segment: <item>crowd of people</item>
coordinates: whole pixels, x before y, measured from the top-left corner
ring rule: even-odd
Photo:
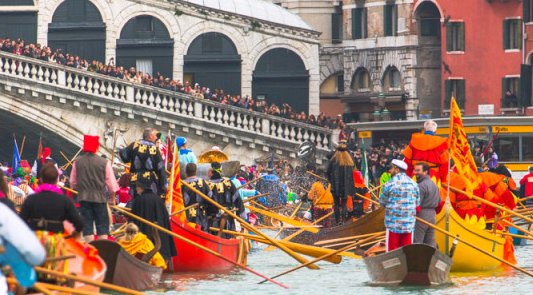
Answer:
[[[28,43],[21,39],[0,38],[0,51],[2,51],[24,56],[88,71],[121,79],[129,82],[142,84],[177,92],[189,94],[198,99],[206,99],[220,103],[250,110],[314,125],[334,129],[338,126],[338,119],[326,116],[323,112],[316,116],[302,111],[298,113],[293,107],[286,103],[279,106],[273,103],[269,103],[264,100],[255,99],[248,95],[238,95],[225,93],[223,89],[214,89],[195,83],[193,84],[189,81],[174,80],[157,72],[155,74],[143,73],[134,67],[126,68],[120,65],[116,64],[114,58],[110,58],[107,64],[101,61],[93,60],[89,61],[71,53],[65,52],[61,49],[53,49],[47,46],[39,44]]]

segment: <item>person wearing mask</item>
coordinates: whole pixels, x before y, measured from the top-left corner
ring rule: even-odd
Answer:
[[[420,205],[420,198],[418,185],[410,177],[405,174],[408,167],[406,163],[400,160],[394,159],[391,163],[393,167],[391,171],[392,179],[383,186],[379,199],[379,203],[385,210],[385,217],[384,219],[386,231],[386,243],[388,252],[404,246],[412,244],[412,235],[415,229],[416,215],[416,207]]]
[[[343,223],[347,215],[347,207],[346,205],[348,196],[353,196],[355,192],[355,186],[353,177],[354,163],[350,155],[347,150],[346,142],[341,140],[334,154],[327,165],[326,177],[331,185],[331,190],[334,200],[334,212],[336,223],[339,224]]]
[[[441,201],[441,199],[438,186],[430,179],[429,174],[430,167],[424,163],[419,163],[414,166],[414,171],[420,194],[420,205],[417,209],[417,216],[422,219],[432,224],[436,224],[436,211]],[[427,225],[417,221],[415,226],[414,243],[422,243],[436,248],[435,234],[435,230]]]

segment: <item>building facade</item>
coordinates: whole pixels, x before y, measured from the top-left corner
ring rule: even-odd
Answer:
[[[297,110],[315,113],[319,111],[319,33],[297,16],[274,4],[259,0],[217,0],[213,1],[185,0],[163,1],[159,0],[6,0],[0,2],[0,27],[1,37],[19,38],[57,48],[90,60],[95,59],[127,67],[135,67],[144,72],[154,75],[158,72],[167,77],[199,84],[214,89],[224,89],[226,93],[237,95],[251,95],[274,103],[287,102]]]

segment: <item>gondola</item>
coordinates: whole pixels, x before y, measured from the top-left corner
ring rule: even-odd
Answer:
[[[371,279],[370,285],[383,286],[409,285],[424,286],[436,286],[448,283],[450,282],[449,275],[452,263],[452,259],[430,246],[423,244],[411,244],[390,252],[364,258],[368,273]]]
[[[98,250],[100,255],[107,265],[108,270],[105,277],[105,282],[128,288],[135,290],[142,291],[150,290],[156,288],[159,284],[163,272],[162,268],[154,266],[128,253],[117,243],[107,240],[97,240],[90,243]]]
[[[183,237],[195,242],[216,252],[231,260],[245,264],[248,251],[245,242],[241,239],[234,238],[232,239],[225,239],[208,233],[194,227],[187,223],[182,223],[177,216],[171,217],[171,227],[173,232]],[[200,249],[175,238],[174,241],[178,255],[172,258],[173,272],[222,272],[232,269],[234,265]]]
[[[320,241],[347,237],[365,234],[383,231],[385,230],[384,223],[384,209],[380,208],[376,210],[366,214],[357,220],[345,223],[345,224],[328,228],[322,228],[319,233],[315,234],[307,232],[302,232],[291,240],[291,242],[312,245],[315,243]],[[299,229],[288,229],[284,231],[284,235],[288,236],[297,231]],[[341,248],[342,246],[335,247],[334,245],[333,249]]]

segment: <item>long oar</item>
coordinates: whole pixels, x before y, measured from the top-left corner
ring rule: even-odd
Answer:
[[[250,181],[249,181],[242,185],[236,188],[238,190],[243,188],[249,185],[258,181],[263,177],[261,176],[259,176],[259,177]]]
[[[289,241],[300,234],[305,231],[305,229],[301,229],[282,239],[282,241]],[[320,222],[327,218],[329,218],[334,212],[332,211],[330,212],[318,219],[314,221],[311,225],[315,225]]]
[[[300,202],[297,206],[293,212],[290,216],[289,218],[292,219],[294,219],[295,216],[298,212],[302,206],[303,204],[303,202]],[[278,237],[283,231],[283,230],[287,228],[284,225],[276,234],[273,238],[275,239],[279,238]],[[275,248],[271,245],[266,248],[265,247],[265,251],[270,251],[274,249]]]
[[[313,246],[283,241],[279,242],[283,244],[292,250],[301,254],[314,257],[319,257],[329,253],[333,250]],[[230,234],[235,236],[239,236],[265,244],[271,245],[271,243],[265,239],[256,235],[252,235],[228,230],[221,230],[217,228],[209,228],[215,231],[220,231],[223,233]],[[341,259],[342,253],[339,253],[339,255],[332,256],[325,260],[332,263],[337,264],[341,262],[342,258]],[[345,255],[348,256],[352,255]]]
[[[186,186],[188,188],[205,200],[219,209],[223,211],[236,220],[244,227],[248,230],[253,232],[261,236],[271,242],[286,253],[301,263],[307,262],[307,260],[288,248],[278,243],[278,242],[254,227],[231,211],[226,208],[204,194],[186,182],[181,180],[182,185]],[[315,265],[310,265],[310,269],[320,269]]]
[[[83,149],[84,148],[80,148],[76,154],[74,156],[67,164],[63,166],[63,170],[65,170],[71,165],[72,165],[77,156],[80,154]]]
[[[531,237],[533,237],[533,232],[531,232],[522,228],[515,224],[504,219],[500,221],[502,222],[510,226],[511,226],[519,231],[520,231]]]
[[[533,199],[533,195],[531,196],[530,196],[519,199],[520,202],[523,202],[530,199]]]
[[[304,223],[290,218],[289,217],[278,214],[264,210],[251,206],[245,205],[245,207],[260,214],[282,221],[285,223],[290,224],[297,227],[306,225],[308,225]],[[313,233],[317,233],[320,231],[316,228],[305,228],[305,230],[310,232]]]
[[[501,206],[489,201],[477,196],[473,194],[470,194],[462,190],[456,188],[452,186],[449,186],[450,190],[454,191],[454,192],[462,194],[480,202],[487,205],[505,212],[516,217],[517,217],[521,218],[531,223],[533,223],[533,219],[519,213],[517,213],[505,207]],[[446,187],[448,185],[443,183],[442,185]]]
[[[170,215],[171,217],[179,214],[193,208],[198,206],[199,204],[197,203],[192,205],[191,205],[180,210],[174,212]]]
[[[243,200],[243,203],[245,203],[249,202],[254,201],[259,198],[265,196],[272,194],[270,193],[264,193],[260,194],[247,198]]]
[[[267,277],[237,262],[227,258],[224,256],[208,248],[188,239],[177,234],[154,223],[140,217],[121,208],[117,206],[113,206],[113,210],[114,209],[122,213],[127,216],[135,219],[154,228],[188,244],[198,248],[219,258],[234,265],[262,278]],[[275,284],[284,288],[289,288],[284,285],[273,280],[269,282],[271,282]]]
[[[385,231],[380,231],[382,232],[376,232],[372,233],[364,234],[353,236],[340,238],[327,240],[322,240],[315,243],[313,244],[317,246],[318,246],[336,243],[339,242],[349,241],[364,238],[373,235],[377,233],[385,233]]]
[[[114,291],[125,294],[138,295],[143,295],[144,293],[134,290],[102,282],[97,281],[83,277],[84,276],[79,276],[68,274],[63,273],[37,266],[36,265],[35,270],[41,273],[47,274],[52,276],[65,278],[71,280],[78,281],[87,284]]]
[[[34,285],[44,287],[50,290],[62,292],[63,293],[81,295],[105,295],[102,293],[87,291],[79,289],[57,285],[50,284],[46,283],[38,282]]]
[[[347,246],[337,250],[331,252],[323,256],[317,258],[306,263],[300,265],[291,269],[274,276],[270,278],[272,279],[277,278],[297,270],[303,267],[307,266],[307,264],[314,263],[325,259],[334,255],[336,255],[342,252],[349,251],[349,250],[359,246],[360,245],[376,238],[379,235],[374,235],[367,238],[357,242],[355,242]],[[259,284],[266,282],[266,280],[259,282]]]
[[[421,218],[415,216],[417,221],[418,221],[452,238],[456,239],[460,242],[494,259],[513,268],[526,274],[533,277],[533,273],[530,272],[507,261],[501,258],[496,256],[489,252],[461,238],[457,235],[455,236],[449,232],[433,224],[428,222]],[[379,203],[373,200],[371,200],[359,194],[356,194],[360,197],[369,200],[375,204],[379,205]],[[450,185],[450,189],[452,188]],[[463,193],[466,194],[466,192]],[[464,192],[459,192],[462,193]]]

